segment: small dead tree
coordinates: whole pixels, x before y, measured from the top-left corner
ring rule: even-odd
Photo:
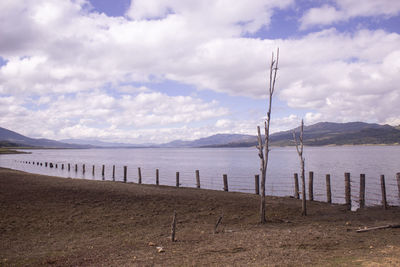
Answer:
[[[265,188],[267,167],[268,163],[269,149],[269,134],[271,115],[272,99],[275,88],[275,85],[278,68],[279,54],[279,49],[278,47],[276,59],[273,52],[270,66],[269,77],[269,102],[267,114],[266,119],[264,122],[264,132],[265,130],[264,142],[263,142],[261,134],[260,126],[257,126],[258,136],[258,145],[257,147],[259,151],[258,156],[259,154],[261,165],[260,169],[262,178],[261,181],[261,188],[260,219],[260,223],[266,223],[265,200]]]
[[[301,123],[299,141],[298,143],[295,130],[293,130],[293,137],[296,147],[297,152],[300,158],[301,170],[302,191],[302,215],[305,216],[307,215],[306,203],[305,176],[305,159],[303,156],[303,133],[304,123],[302,119]]]

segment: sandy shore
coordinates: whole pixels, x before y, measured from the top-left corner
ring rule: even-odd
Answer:
[[[346,211],[343,206],[315,202],[309,203],[309,217],[300,217],[301,201],[290,198],[267,197],[267,211],[269,223],[265,225],[258,224],[258,213],[259,197],[249,194],[147,185],[143,185],[61,178],[30,174],[0,168],[0,266],[7,266],[149,266],[187,266],[198,265],[229,266],[235,265],[244,266],[328,265],[370,265],[378,264],[400,266],[400,229],[386,229],[357,234],[355,230],[364,227],[400,223],[400,209],[392,207],[385,211],[380,208],[372,208],[355,212]],[[177,243],[169,240],[173,210],[177,211]],[[212,233],[215,223],[223,212],[223,219],[217,234]],[[158,253],[156,247],[162,247],[164,252]]]

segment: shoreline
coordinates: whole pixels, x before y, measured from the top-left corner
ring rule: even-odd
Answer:
[[[161,265],[175,266],[202,265],[220,266],[245,265],[253,266],[268,265],[278,266],[287,265],[349,265],[370,263],[395,265],[400,263],[400,241],[398,237],[399,229],[387,229],[359,234],[356,230],[365,227],[398,223],[400,219],[400,207],[394,207],[384,210],[375,207],[355,212],[346,211],[344,205],[331,205],[319,202],[308,202],[309,217],[300,217],[301,201],[287,197],[267,197],[267,225],[258,225],[258,213],[259,197],[252,194],[191,188],[179,188],[164,186],[129,184],[38,175],[0,168],[0,205],[2,212],[0,224],[0,261],[2,265],[24,265],[33,266],[54,264],[58,266]],[[177,211],[177,243],[169,240],[173,211]],[[212,233],[216,222],[222,213],[223,218],[216,234]],[[162,247],[164,252],[158,253],[156,246]]]

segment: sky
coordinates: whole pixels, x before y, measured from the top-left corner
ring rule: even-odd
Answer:
[[[163,143],[178,139],[191,140],[219,133],[256,134],[256,125],[262,125],[267,110],[268,74],[272,54],[279,48],[280,52],[278,77],[272,107],[271,131],[276,132],[297,127],[303,117],[306,125],[324,121],[337,122],[362,121],[372,123],[400,125],[400,1],[396,0],[134,0],[1,0],[0,5],[0,126],[34,138],[65,139],[94,139],[112,142],[138,143]]]

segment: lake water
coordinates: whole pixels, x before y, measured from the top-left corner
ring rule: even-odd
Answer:
[[[138,167],[142,168],[142,182],[148,184],[155,184],[155,171],[158,167],[160,174],[160,184],[175,186],[175,173],[180,171],[180,182],[182,187],[196,187],[195,170],[200,170],[201,188],[223,190],[223,173],[228,175],[229,191],[254,193],[254,175],[259,173],[260,163],[256,148],[145,148],[143,149],[76,149],[27,150],[30,154],[0,155],[0,166],[34,173],[66,177],[102,180],[101,165],[105,165],[105,180],[111,180],[112,174],[112,165],[116,166],[116,181],[123,181],[123,166],[128,166],[127,182],[138,182]],[[325,174],[331,174],[332,200],[336,203],[344,203],[344,172],[351,172],[352,205],[356,208],[359,191],[359,174],[366,173],[366,205],[379,205],[381,201],[380,174],[385,175],[386,181],[388,204],[393,205],[400,205],[395,174],[400,171],[400,146],[349,146],[347,147],[306,147],[304,155],[306,159],[306,184],[308,179],[308,171],[314,171],[314,200],[326,201],[325,180]],[[268,169],[266,191],[267,195],[282,196],[293,195],[294,189],[293,173],[300,172],[300,162],[294,147],[275,148],[271,149]],[[58,168],[45,167],[44,162],[58,163]],[[67,165],[71,163],[71,170],[61,169],[61,164]],[[82,164],[86,164],[86,172],[82,174]],[[95,175],[92,174],[92,165],[95,165]],[[78,164],[78,171],[75,173],[75,164]],[[29,160],[31,164],[22,163]],[[44,165],[32,164],[38,162]]]

